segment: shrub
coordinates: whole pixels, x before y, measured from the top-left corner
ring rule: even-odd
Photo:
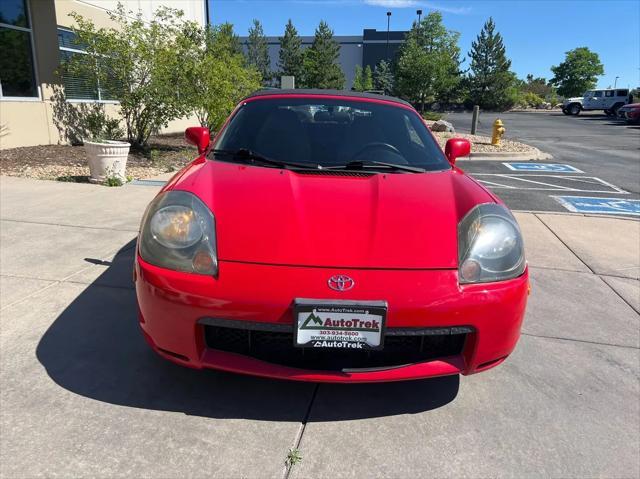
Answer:
[[[426,111],[422,113],[422,117],[426,120],[436,121],[442,119],[443,115],[443,114],[436,112],[428,111]]]
[[[524,107],[530,107],[534,108],[541,105],[546,101],[541,97],[535,93],[527,92],[522,92],[518,100],[518,104]]]
[[[109,117],[106,113],[104,104],[96,103],[82,103],[78,104],[67,102],[62,87],[56,86],[52,96],[53,121],[57,128],[62,141],[67,141],[73,145],[80,145],[86,140],[117,140],[123,138],[125,134],[118,119]]]
[[[119,4],[116,10],[107,14],[115,26],[108,28],[97,28],[92,21],[74,12],[70,14],[75,21],[73,28],[78,44],[83,46],[87,55],[74,55],[63,68],[87,81],[94,90],[98,85],[112,97],[119,101],[119,110],[124,120],[128,140],[134,148],[142,149],[146,147],[149,136],[171,121],[187,113],[185,104],[181,101],[178,93],[184,81],[182,62],[192,45],[188,40],[197,23],[182,21],[182,11],[162,7],[157,10],[149,23],[144,20],[141,13],[135,14]]]

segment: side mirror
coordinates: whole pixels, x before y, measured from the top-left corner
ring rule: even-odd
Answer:
[[[204,127],[190,127],[185,130],[185,138],[187,142],[197,147],[199,154],[204,153],[208,147],[210,142],[210,133],[208,128]]]
[[[471,152],[471,145],[469,140],[461,138],[452,138],[447,141],[445,148],[445,155],[453,167],[457,158],[462,157],[468,156]]]

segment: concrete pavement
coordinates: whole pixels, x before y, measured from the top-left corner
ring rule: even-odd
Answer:
[[[0,477],[363,477],[487,477],[593,476],[632,477],[640,476],[640,386],[640,221],[572,215],[518,213],[532,275],[532,293],[521,340],[514,354],[502,366],[482,374],[394,384],[340,386],[287,383],[208,371],[193,371],[170,364],[151,353],[139,334],[131,278],[132,249],[141,214],[158,187],[128,185],[116,188],[0,177]],[[283,466],[288,449],[297,446],[304,460],[289,471]]]

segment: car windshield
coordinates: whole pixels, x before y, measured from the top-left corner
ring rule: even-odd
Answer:
[[[289,97],[265,98],[247,102],[240,107],[214,146],[214,151],[232,152],[237,151],[249,152],[275,161],[319,167],[356,167],[406,173],[410,169],[390,168],[391,164],[419,168],[429,171],[449,169],[450,165],[420,117],[414,111],[388,103],[361,101],[349,98],[341,99],[330,99],[319,96],[301,98]],[[215,158],[233,161],[233,157],[227,154]]]

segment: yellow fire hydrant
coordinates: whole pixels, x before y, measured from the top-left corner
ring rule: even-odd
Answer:
[[[501,137],[506,131],[503,123],[500,119],[496,119],[493,125],[493,130],[491,144],[495,146],[500,146]]]

